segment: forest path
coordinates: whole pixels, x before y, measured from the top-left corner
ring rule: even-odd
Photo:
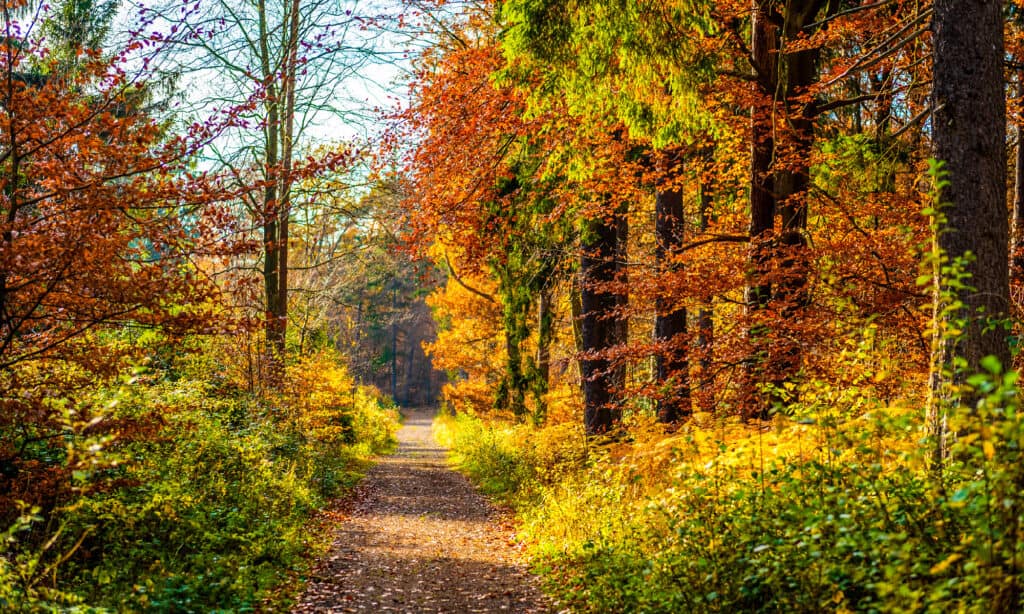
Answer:
[[[536,581],[517,560],[510,529],[498,513],[461,475],[446,467],[446,451],[434,442],[430,428],[434,410],[407,411],[405,424],[398,434],[399,446],[395,455],[381,458],[357,488],[343,522],[337,527],[332,548],[317,565],[295,612],[437,612],[454,613],[487,612],[550,612],[554,606],[538,591]]]

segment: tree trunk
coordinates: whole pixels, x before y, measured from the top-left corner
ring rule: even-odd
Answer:
[[[554,321],[551,300],[551,289],[545,288],[540,291],[538,299],[538,341],[536,365],[536,375],[534,385],[534,394],[536,406],[534,419],[537,424],[542,423],[546,417],[547,411],[545,396],[549,389],[550,365],[550,347],[552,342]]]
[[[752,59],[757,68],[761,102],[752,111],[751,214],[750,224],[752,281],[747,290],[747,312],[753,316],[773,302],[781,331],[770,344],[766,341],[769,324],[764,318],[754,318],[750,325],[751,356],[747,370],[749,396],[746,417],[767,418],[773,405],[788,401],[780,394],[783,386],[795,376],[801,365],[801,344],[786,328],[794,324],[809,301],[807,290],[808,257],[806,252],[807,190],[809,183],[809,168],[813,139],[814,103],[801,100],[816,80],[819,49],[813,48],[788,52],[785,46],[797,43],[820,11],[829,4],[823,0],[799,0],[785,4],[781,26],[767,15],[771,3],[754,0],[751,46]],[[785,116],[787,130],[781,140],[775,137],[775,115]],[[774,392],[765,397],[753,393],[754,386],[770,382]],[[778,280],[774,288],[762,280],[777,265]],[[780,213],[781,225],[779,236],[775,236],[775,213]],[[781,169],[772,168],[780,156],[785,156]]]
[[[526,378],[524,373],[521,346],[527,332],[526,327],[522,320],[524,316],[520,311],[523,307],[520,302],[520,297],[503,295],[504,309],[503,319],[506,353],[506,361],[505,370],[495,396],[495,408],[499,410],[510,410],[516,418],[520,418],[526,413],[525,396]],[[507,280],[507,272],[503,275]]]
[[[611,430],[620,419],[621,411],[614,393],[619,375],[607,353],[620,341],[622,326],[615,314],[622,301],[620,293],[615,292],[608,286],[615,282],[618,270],[617,257],[622,221],[620,212],[607,220],[591,220],[583,231],[580,265],[580,331],[582,355],[580,364],[584,401],[584,424],[587,435],[598,435]]]
[[[776,32],[759,0],[754,0],[751,33],[751,60],[757,68],[759,79],[757,86],[762,94],[751,110],[751,136],[750,197],[748,283],[745,294],[745,306],[749,321],[748,336],[750,356],[745,361],[744,385],[746,398],[741,400],[744,406],[743,415],[748,418],[761,410],[755,408],[755,403],[760,405],[755,387],[762,381],[768,352],[765,325],[759,313],[767,307],[773,290],[767,279],[771,266],[771,242],[775,227],[776,204],[771,170],[775,147],[773,119],[774,92],[777,80],[777,52],[778,44]]]
[[[994,356],[1008,367],[1010,355],[1006,332],[1002,325],[990,326],[992,320],[1005,320],[1009,311],[1008,220],[1006,205],[1005,105],[1002,66],[1004,53],[1002,3],[996,0],[935,0],[933,21],[934,67],[933,99],[935,108],[933,122],[935,157],[946,165],[948,183],[940,192],[942,224],[934,245],[950,263],[963,263],[970,278],[965,281],[970,288],[953,287],[939,274],[935,275],[935,312],[938,334],[929,422],[938,443],[935,460],[941,467],[944,401],[971,401],[967,398],[950,398],[947,385],[979,370],[982,357]],[[943,330],[961,329],[956,320],[968,321],[961,335],[943,334]],[[957,373],[953,361],[959,358],[966,362],[965,373]],[[974,255],[971,263],[964,260],[968,252]],[[964,306],[959,310],[952,306],[958,301]]]
[[[397,346],[398,328],[397,324],[398,318],[397,286],[392,288],[391,339],[390,383],[390,391],[392,400],[397,402]]]
[[[687,309],[659,295],[655,307],[654,340],[658,346],[655,357],[655,375],[659,390],[657,417],[660,423],[674,423],[691,414],[689,363],[687,351]],[[677,186],[670,186],[659,190],[655,197],[655,212],[656,258],[663,271],[669,271],[679,266],[675,261],[684,242],[684,224],[683,193]],[[675,156],[666,156],[670,165],[663,180],[668,182],[681,172],[679,161]]]
[[[582,273],[576,277],[570,291],[570,305],[572,320],[572,329],[575,353],[581,353],[583,350],[582,321],[583,310],[582,305]]]
[[[288,284],[291,199],[293,181],[292,176],[294,145],[295,97],[298,58],[299,0],[292,0],[287,19],[288,34],[286,41],[286,63],[282,77],[282,84],[284,103],[280,141],[282,162],[281,185],[279,190],[280,206],[278,210],[277,264],[278,282],[274,316],[278,322],[274,340],[279,358],[282,362],[285,356],[288,321]]]
[[[277,75],[272,66],[270,56],[268,18],[265,0],[258,0],[260,57],[266,91],[267,122],[265,127],[264,162],[267,183],[263,197],[263,221],[264,265],[263,270],[266,311],[265,331],[267,346],[267,378],[270,389],[279,390],[283,383],[283,359],[284,331],[281,327],[278,317],[280,294],[279,206],[278,179],[280,121],[280,102],[277,84]]]
[[[801,368],[801,344],[793,327],[799,323],[802,313],[809,304],[808,283],[809,264],[805,234],[807,223],[807,193],[810,180],[810,166],[814,137],[813,133],[814,101],[798,102],[817,79],[819,49],[811,48],[781,55],[781,69],[784,73],[785,88],[783,100],[788,127],[786,168],[775,173],[774,189],[781,222],[776,261],[779,271],[777,287],[772,300],[778,304],[779,324],[783,331],[777,338],[770,351],[771,382],[776,393],[768,399],[771,404],[791,402],[795,399],[781,396],[783,385],[793,379]],[[818,11],[819,0],[811,0],[791,5],[784,24],[784,42],[795,42]],[[769,406],[762,410],[762,417],[766,417]]]
[[[1024,139],[1024,124],[1017,124],[1016,128],[1017,138],[1017,144],[1015,152],[1015,173],[1014,190],[1012,206],[1012,229],[1010,254],[1011,258],[1011,278],[1015,285],[1024,283],[1024,147],[1022,143]],[[1019,78],[1022,87],[1024,87],[1024,73]]]
[[[412,396],[412,390],[415,379],[414,373],[415,359],[415,337],[411,337],[408,341],[407,365],[405,365],[404,398],[404,405],[408,407],[414,406],[414,402]]]
[[[628,303],[629,299],[628,288],[629,275],[628,268],[628,252],[629,230],[628,207],[626,203],[622,203],[616,212],[615,273],[615,281],[620,290],[615,291],[616,299],[616,308],[612,317],[614,325],[614,338],[611,344],[611,348],[622,347],[628,343],[629,332]],[[627,363],[623,360],[614,360],[613,365],[614,389],[621,392],[625,389],[627,381]]]
[[[698,388],[698,393],[695,398],[699,411],[712,411],[713,407],[707,391],[713,389],[713,378],[711,372],[711,355],[714,342],[714,307],[712,294],[702,298],[702,303],[697,316],[697,336],[696,343],[699,355]],[[710,187],[702,179],[700,187],[699,224],[698,230],[702,233],[708,230],[711,201]]]

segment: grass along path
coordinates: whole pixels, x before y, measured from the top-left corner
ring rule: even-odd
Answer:
[[[327,555],[317,564],[305,592],[294,612],[519,612],[551,612],[554,606],[539,591],[536,581],[519,561],[509,525],[463,476],[447,467],[445,450],[434,442],[431,431],[433,410],[408,411],[405,425],[398,434],[398,453],[380,459],[357,488],[344,522],[337,528],[333,544]]]

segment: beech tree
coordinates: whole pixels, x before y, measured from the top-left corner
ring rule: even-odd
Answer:
[[[782,2],[628,3],[515,1],[487,5],[497,10],[456,37],[430,62],[428,102],[415,107],[419,144],[410,160],[410,174],[417,177],[411,209],[423,223],[421,234],[457,245],[454,267],[477,290],[499,284],[498,272],[467,267],[503,251],[493,237],[518,236],[503,220],[530,220],[524,191],[540,185],[555,205],[545,218],[575,224],[580,232],[552,236],[561,252],[578,260],[577,299],[567,292],[554,298],[565,309],[571,305],[581,371],[579,396],[584,423],[611,425],[621,398],[657,408],[660,421],[681,419],[695,407],[763,420],[774,410],[788,412],[803,388],[833,365],[837,331],[879,325],[909,351],[907,358],[918,369],[928,363],[919,310],[923,295],[914,284],[915,247],[927,235],[915,179],[924,168],[925,136],[916,128],[931,112],[924,93],[930,82],[924,38],[930,11],[912,3]],[[501,27],[502,58],[480,41]],[[610,233],[629,217],[632,231],[618,233],[614,249]],[[515,177],[515,190],[505,199],[496,196]],[[620,237],[631,234],[627,259]]]
[[[620,277],[624,268],[622,258],[623,238],[627,212],[621,208],[613,214],[585,222],[582,233],[579,271],[580,299],[581,358],[580,363],[584,410],[583,421],[587,434],[595,435],[611,431],[622,417],[620,399],[625,382],[622,370],[608,355],[609,351],[625,342],[628,330],[623,325],[622,306],[626,299]]]
[[[137,109],[144,96],[144,84],[133,80],[115,62],[83,54],[79,74],[33,79],[39,59],[47,57],[30,30],[17,39],[8,38],[0,49],[0,67],[4,84],[0,123],[4,136],[0,157],[4,164],[0,182],[3,224],[0,245],[0,368],[44,355],[106,322],[131,321],[160,324],[198,325],[214,305],[202,306],[219,294],[215,284],[192,265],[194,256],[232,252],[214,239],[234,225],[216,206],[232,196],[210,176],[185,172],[187,157],[206,144],[224,125],[196,123],[184,136],[167,138],[158,122]],[[7,9],[4,14],[9,32],[19,27]]]
[[[559,200],[562,182],[557,168],[548,167],[548,155],[559,136],[545,128],[546,113],[534,118],[525,117],[525,100],[512,83],[490,83],[491,77],[503,64],[492,16],[484,10],[468,15],[466,24],[451,24],[436,48],[421,58],[412,87],[413,104],[396,118],[400,120],[389,145],[397,150],[412,140],[418,147],[405,151],[404,163],[409,185],[406,200],[412,242],[435,258],[449,276],[451,286],[461,286],[469,296],[486,301],[488,309],[500,309],[502,351],[498,355],[504,368],[485,372],[495,386],[489,407],[509,412],[518,419],[545,419],[555,311],[554,288],[571,267],[563,247],[576,237],[574,222],[563,213],[568,205]],[[437,360],[447,362],[444,348],[435,343]],[[479,286],[480,275],[492,277],[496,285]],[[476,339],[480,345],[492,343],[492,338]]]
[[[655,354],[655,375],[658,385],[671,388],[662,392],[658,402],[658,420],[664,423],[674,423],[692,413],[690,393],[690,369],[687,342],[687,308],[676,304],[669,298],[658,295],[655,308],[654,337],[655,343],[665,344]],[[679,266],[678,260],[683,257],[679,252],[685,242],[684,194],[678,182],[682,161],[681,151],[667,153],[656,163],[664,176],[659,178],[664,184],[657,191],[655,197],[655,220],[656,260],[669,270]],[[705,332],[710,325],[709,315],[705,314],[702,320]]]

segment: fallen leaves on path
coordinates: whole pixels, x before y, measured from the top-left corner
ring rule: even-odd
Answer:
[[[464,477],[446,467],[444,450],[434,443],[430,430],[431,414],[425,411],[411,412],[399,436],[398,452],[375,465],[357,489],[350,512],[336,530],[335,541],[329,553],[317,565],[295,612],[442,612],[449,613],[504,612],[540,613],[553,611],[553,605],[538,590],[536,582],[519,561],[512,528],[485,499],[478,494]]]

